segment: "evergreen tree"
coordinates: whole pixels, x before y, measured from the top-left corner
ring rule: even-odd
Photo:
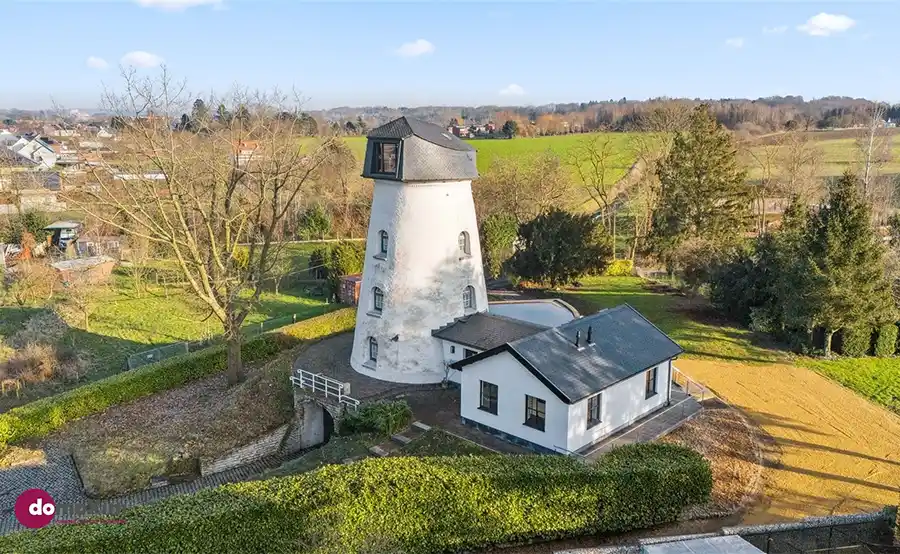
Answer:
[[[698,237],[718,244],[741,238],[750,223],[750,186],[745,179],[745,173],[738,165],[736,148],[730,133],[718,123],[707,105],[701,105],[693,110],[687,131],[676,133],[670,153],[657,169],[661,190],[659,206],[655,214],[650,239],[652,248],[659,258],[671,268],[674,261],[673,254],[685,240]]]
[[[191,130],[196,132],[197,131],[207,128],[210,117],[209,108],[207,107],[202,99],[199,98],[194,101],[190,118],[191,126]]]
[[[230,123],[232,115],[227,109],[224,104],[220,104],[217,110],[217,119],[221,124],[226,125]]]
[[[518,234],[518,223],[514,215],[509,213],[496,213],[488,216],[481,222],[480,231],[482,257],[486,272],[491,277],[499,277],[503,263],[512,255],[514,243]]]
[[[522,246],[510,260],[510,267],[515,274],[523,278],[539,282],[548,282],[555,288],[590,272],[599,272],[604,268],[611,253],[611,246],[608,236],[590,214],[574,214],[554,208],[519,227],[519,240]]]
[[[810,325],[825,328],[825,355],[830,356],[832,335],[839,329],[853,327],[870,329],[893,320],[896,316],[890,285],[884,275],[884,249],[871,224],[869,208],[859,196],[857,178],[848,171],[831,186],[827,203],[809,217],[809,222],[803,238],[803,252],[799,263],[807,277],[794,290],[793,297],[803,297]]]

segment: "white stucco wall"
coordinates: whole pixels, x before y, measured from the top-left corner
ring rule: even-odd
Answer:
[[[464,358],[465,350],[467,349],[477,353],[483,352],[481,350],[444,340],[442,340],[443,345],[444,361],[445,366],[460,360]],[[461,383],[461,371],[450,368],[448,372],[448,380],[455,383]]]
[[[658,365],[657,378],[657,394],[649,399],[645,399],[646,372],[640,373],[624,381],[618,383],[601,392],[601,422],[587,430],[588,398],[569,406],[567,449],[573,452],[606,436],[627,425],[664,405],[668,399],[671,379],[671,360]]]
[[[407,383],[437,383],[444,379],[444,355],[442,341],[431,336],[432,331],[471,311],[463,310],[463,291],[468,284],[475,289],[476,311],[487,311],[487,297],[480,252],[480,244],[470,181],[423,183],[405,183],[375,180],[372,206],[351,363],[355,370],[378,379]],[[381,317],[372,315],[372,289],[377,286],[385,293]],[[463,230],[469,234],[471,256],[461,259],[457,238]],[[377,259],[380,249],[379,233],[383,229],[390,235],[386,259]],[[368,337],[378,340],[379,351],[377,363],[370,368]]]
[[[563,402],[547,388],[510,354],[503,352],[466,366],[462,369],[461,396],[461,415],[466,418],[529,441],[549,449],[566,448],[568,416],[568,405]],[[543,432],[525,425],[526,394],[546,401],[546,417],[545,428]],[[479,409],[480,399],[480,384],[482,380],[498,385],[498,414],[494,415]]]

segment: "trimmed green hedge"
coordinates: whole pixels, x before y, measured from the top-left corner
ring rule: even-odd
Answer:
[[[563,456],[502,456],[369,459],[349,465],[331,465],[310,473],[283,478],[234,484],[133,509],[116,516],[127,521],[125,525],[62,525],[0,538],[1,552],[46,553],[229,553],[374,552],[418,554],[475,549],[504,543],[626,531],[674,521],[686,506],[707,501],[713,484],[709,465],[699,454],[671,444],[630,445],[610,454],[593,467]]]
[[[842,354],[849,357],[862,357],[868,354],[871,346],[872,330],[867,327],[860,328],[856,327],[843,328]]]
[[[875,344],[875,355],[879,357],[888,357],[893,356],[896,351],[896,344],[898,336],[898,328],[896,324],[891,323],[881,326],[878,330],[878,335]]]
[[[71,421],[103,411],[111,406],[131,401],[166,390],[179,387],[189,382],[209,376],[224,370],[226,366],[226,354],[223,346],[217,346],[195,353],[144,366],[15,408],[0,415],[0,447],[12,442],[43,437]],[[268,358],[282,350],[306,341],[314,340],[352,329],[355,324],[355,309],[345,308],[300,322],[260,336],[246,342],[242,347],[242,360],[249,363]]]

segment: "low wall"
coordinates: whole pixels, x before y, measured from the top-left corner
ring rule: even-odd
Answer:
[[[277,454],[289,428],[289,424],[285,424],[270,433],[247,445],[238,448],[221,457],[213,459],[201,459],[200,465],[201,475],[205,476],[224,471],[232,468],[251,463],[260,459]]]

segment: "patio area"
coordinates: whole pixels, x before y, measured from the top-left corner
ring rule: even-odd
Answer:
[[[678,428],[699,413],[702,409],[701,403],[678,385],[673,382],[670,405],[643,418],[620,430],[599,442],[581,449],[577,453],[589,459],[596,459],[613,448],[635,443],[650,442]]]

